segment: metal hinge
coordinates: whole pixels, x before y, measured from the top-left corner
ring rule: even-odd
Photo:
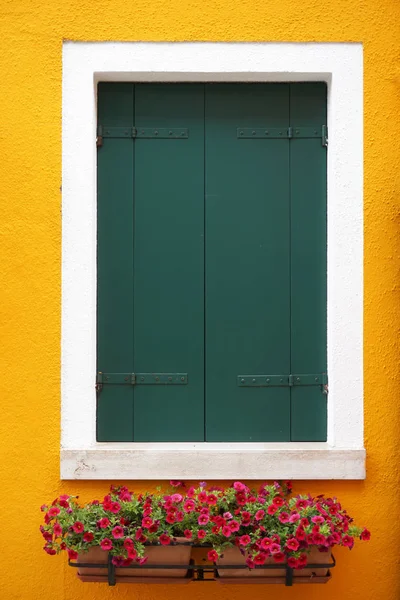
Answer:
[[[98,372],[96,376],[95,390],[100,393],[104,385],[177,385],[187,385],[188,381],[188,377],[187,373],[110,373]]]
[[[327,146],[328,141],[327,134],[327,125],[323,125],[320,127],[297,127],[293,126],[279,128],[271,127],[237,128],[237,139],[286,139],[322,139],[322,146]]]
[[[323,393],[327,393],[328,385],[328,378],[326,373],[318,374],[307,374],[271,375],[241,375],[237,376],[237,385],[240,387],[283,387],[306,386],[321,386]]]
[[[124,127],[108,126],[98,125],[96,142],[98,147],[102,147],[104,138],[123,139],[188,139],[189,135],[189,130],[186,128],[159,128],[155,127],[147,128],[140,128],[128,126]]]

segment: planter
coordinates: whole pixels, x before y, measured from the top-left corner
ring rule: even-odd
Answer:
[[[158,565],[189,566],[191,549],[189,545],[178,544],[174,545],[162,546],[150,546],[146,547],[145,555],[148,559],[144,566],[140,566],[135,563],[130,567],[111,567],[113,580],[115,577],[115,583],[163,583],[167,582],[182,583],[189,583],[188,568],[151,568]],[[108,552],[104,551],[99,547],[91,547],[87,553],[79,554],[76,562],[91,566],[78,566],[78,576],[81,581],[88,582],[109,582],[108,563]],[[178,542],[188,541],[183,538],[177,538]]]
[[[293,583],[326,583],[330,578],[329,565],[333,566],[331,551],[325,552],[319,552],[318,548],[313,547],[308,557],[308,563],[311,565],[321,565],[321,567],[315,566],[292,570],[287,568],[286,563],[278,564],[274,562],[272,558],[267,559],[265,565],[270,565],[272,568],[239,569],[229,568],[231,569],[223,568],[224,565],[245,565],[245,559],[238,548],[234,547],[225,550],[223,556],[218,561],[218,579],[220,583],[282,583],[287,582],[288,576]]]

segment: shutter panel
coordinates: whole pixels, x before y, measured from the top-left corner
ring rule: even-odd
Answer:
[[[241,139],[237,128],[281,128],[284,135],[289,125],[289,84],[206,84],[206,210],[205,214],[206,232],[206,441],[290,441],[290,387],[239,387],[238,375],[277,375],[290,373],[290,232],[289,209],[289,139]]]
[[[290,143],[291,183],[291,372],[298,374],[309,374],[325,373],[327,369],[326,305],[327,301],[326,284],[326,257],[327,235],[326,210],[326,148],[322,146],[321,139],[293,138]],[[293,386],[291,393],[291,441],[325,441],[327,433],[327,396],[321,392],[321,386]],[[312,127],[320,132],[322,124],[326,124],[326,85],[322,83],[290,84],[290,101],[291,123],[294,127]]]
[[[139,385],[134,387],[134,441],[204,441],[204,85],[136,84],[135,116],[137,131],[135,163],[134,267],[134,368],[136,373],[187,373],[188,385]],[[179,139],[160,139],[160,135],[168,136],[171,130]],[[180,129],[185,129],[187,137],[180,136]],[[141,138],[142,130],[151,137]]]
[[[108,138],[98,152],[97,275],[97,366],[99,372],[110,373],[132,372],[133,367],[133,217],[134,143],[132,139]],[[129,386],[109,384],[104,386],[97,398],[97,441],[131,441],[133,434],[133,389]],[[106,126],[115,127],[133,126],[134,85],[126,83],[100,83],[98,110],[99,122]]]

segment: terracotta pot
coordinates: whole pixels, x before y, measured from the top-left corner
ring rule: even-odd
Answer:
[[[237,547],[225,549],[223,557],[218,560],[218,573],[220,578],[227,578],[231,579],[238,578],[254,579],[261,578],[285,578],[286,574],[285,563],[280,564],[274,562],[272,558],[267,559],[265,565],[276,565],[276,569],[264,569],[260,568],[252,569],[223,569],[223,565],[245,565],[245,558]],[[294,579],[302,578],[310,580],[316,577],[327,578],[328,574],[328,567],[322,567],[320,568],[314,568],[294,569],[293,573]],[[331,551],[325,552],[320,552],[317,547],[312,547],[311,551],[308,556],[308,564],[327,564],[331,562]]]
[[[141,567],[133,568],[115,568],[116,581],[119,583],[123,582],[130,583],[139,582],[139,579],[147,579],[151,578],[161,580],[176,578],[183,581],[187,574],[187,569],[152,569],[151,566],[158,565],[189,565],[191,549],[190,545],[170,545],[166,546],[150,546],[146,547],[145,554],[148,558],[146,564]],[[108,552],[102,550],[99,546],[90,548],[88,552],[79,554],[77,559],[77,563],[91,563],[105,566],[108,562]],[[108,577],[107,569],[103,568],[87,567],[78,567],[78,577],[83,581],[87,581],[108,582]],[[178,542],[188,541],[184,538],[177,538]]]

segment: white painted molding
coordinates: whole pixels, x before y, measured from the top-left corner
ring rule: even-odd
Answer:
[[[84,43],[65,42],[63,48],[63,110],[62,295],[62,396],[61,475],[63,479],[115,479],[226,478],[361,479],[365,477],[365,453],[363,446],[363,54],[361,44],[226,43]],[[326,444],[157,444],[99,444],[95,438],[96,402],[94,386],[96,363],[96,82],[101,81],[238,81],[326,81],[328,86],[328,119],[329,137],[328,160],[328,364],[329,385],[328,406],[328,440]]]

